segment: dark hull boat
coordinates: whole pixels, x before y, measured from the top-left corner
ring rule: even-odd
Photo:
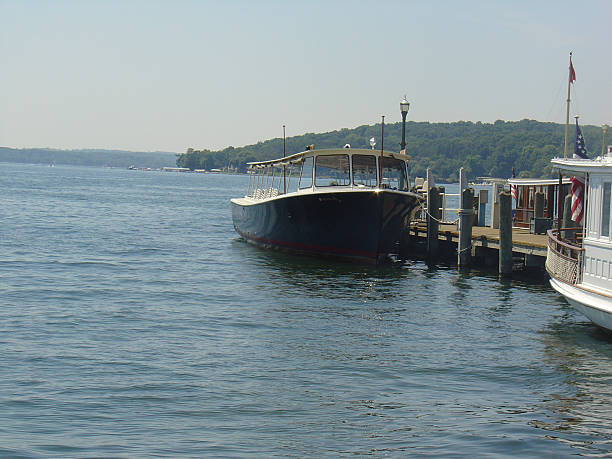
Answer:
[[[374,191],[354,191],[339,193],[318,193],[305,196],[284,196],[264,202],[255,204],[237,200],[232,201],[232,210],[234,225],[237,232],[246,239],[264,247],[273,247],[308,253],[374,261],[387,255],[397,253],[402,229],[407,228],[411,215],[411,210],[417,208],[418,198],[388,191],[378,193]]]
[[[386,153],[381,156],[370,150],[331,150],[309,151],[274,161],[249,164],[252,174],[248,193],[245,197],[232,199],[232,213],[234,226],[237,232],[248,241],[263,247],[281,249],[300,253],[376,263],[398,254],[402,232],[407,230],[411,219],[421,203],[422,197],[409,191],[405,155]]]

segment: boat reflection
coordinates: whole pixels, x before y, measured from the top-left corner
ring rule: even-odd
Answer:
[[[300,296],[315,298],[324,298],[332,300],[346,299],[349,291],[351,298],[361,297],[365,300],[370,299],[382,300],[394,298],[402,295],[405,288],[399,280],[421,275],[428,267],[420,263],[408,262],[379,266],[349,263],[340,261],[308,257],[277,251],[261,249],[238,239],[234,241],[234,246],[242,252],[240,256],[245,263],[254,266],[251,271],[254,276],[262,276],[258,281],[273,295],[279,295],[285,298]]]

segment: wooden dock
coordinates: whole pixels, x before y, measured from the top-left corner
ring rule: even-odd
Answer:
[[[530,234],[529,229],[517,228],[512,229],[513,252],[545,257],[547,252],[547,238],[546,234]],[[472,229],[472,247],[486,247],[499,250],[499,230],[494,228],[473,226]],[[459,232],[456,224],[441,224],[439,227],[439,240],[458,243],[459,239]],[[412,222],[410,234],[419,237],[426,238],[427,234],[427,227],[425,222]]]
[[[547,234],[531,234],[528,229],[518,228],[512,228],[512,248],[513,256],[522,260],[524,267],[541,269],[544,265],[547,253]],[[499,229],[486,227],[472,226],[471,254],[476,264],[493,267],[497,265],[500,242]],[[457,224],[439,224],[438,237],[441,247],[441,256],[447,258],[456,257],[459,241],[459,232]],[[410,227],[410,238],[414,240],[412,246],[425,244],[427,237],[427,224],[422,221],[413,221]]]
[[[513,271],[531,268],[544,272],[548,248],[548,234],[535,234],[527,228],[512,227],[515,222],[512,206],[513,198],[510,192],[504,189],[504,184],[492,179],[491,198],[488,190],[480,189],[476,197],[473,188],[468,188],[463,167],[459,172],[459,194],[446,195],[444,187],[436,187],[430,170],[428,168],[426,181],[421,180],[417,189],[424,194],[425,202],[418,217],[410,223],[409,230],[404,229],[404,233],[400,242],[400,253],[420,255],[424,255],[429,262],[434,262],[439,258],[454,260],[458,267],[465,268],[472,266],[497,267],[499,274],[503,276],[511,275]],[[528,226],[539,232],[548,228],[554,223],[550,218],[544,218],[545,195],[541,192],[535,192],[533,215]],[[458,219],[450,225],[441,221],[449,210],[456,210]],[[459,197],[458,209],[450,209],[446,207],[446,196]],[[484,213],[489,204],[489,219]],[[487,219],[492,223],[485,226]]]

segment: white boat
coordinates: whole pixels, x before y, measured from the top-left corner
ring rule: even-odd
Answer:
[[[612,189],[612,154],[594,159],[552,159],[553,168],[564,175],[584,177],[587,189],[586,216],[583,227],[574,236],[572,231],[565,231],[561,229],[549,230],[548,250],[546,268],[551,277],[550,282],[553,288],[564,296],[572,306],[600,327],[612,331],[612,227],[611,223]]]
[[[578,125],[578,117],[576,116],[576,140],[572,159],[568,157],[570,98],[570,88],[576,77],[570,53],[566,119],[564,159],[555,158],[551,161],[553,169],[559,172],[559,186],[564,175],[579,179],[572,186],[579,184],[572,192],[571,220],[567,216],[563,220],[579,222],[579,228],[563,229],[559,218],[556,229],[548,230],[548,249],[546,263],[546,269],[551,277],[550,282],[552,287],[566,298],[571,305],[597,325],[612,332],[612,223],[611,219],[612,197],[612,147],[608,147],[608,152],[604,155],[605,133],[608,125],[603,125],[602,155],[594,159],[588,159],[583,137]],[[559,195],[557,201],[561,206],[562,189],[560,185],[557,189]],[[556,215],[561,215],[559,206]]]

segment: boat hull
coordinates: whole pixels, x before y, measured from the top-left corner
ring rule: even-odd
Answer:
[[[609,297],[575,286],[570,285],[551,277],[550,284],[554,289],[565,297],[572,307],[588,318],[594,323],[600,327],[612,332],[612,303]]]
[[[402,232],[408,225],[420,202],[420,198],[417,194],[384,190],[357,191],[298,193],[261,201],[254,201],[247,199],[232,199],[232,214],[235,230],[248,241],[264,247],[282,249],[296,252],[369,262],[379,262],[393,254],[399,253],[399,244]]]

